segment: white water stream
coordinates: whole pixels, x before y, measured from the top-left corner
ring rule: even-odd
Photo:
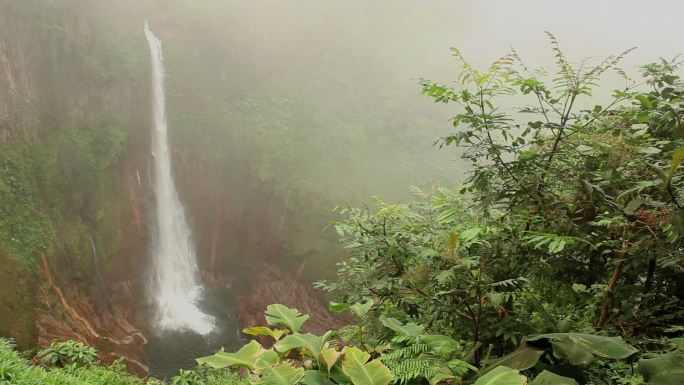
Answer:
[[[153,276],[150,291],[158,310],[158,326],[163,330],[189,330],[204,335],[209,334],[214,329],[215,319],[201,311],[197,304],[201,297],[203,288],[200,281],[192,235],[173,179],[167,132],[167,120],[165,106],[164,67],[161,41],[153,34],[146,21],[144,31],[150,49],[152,68],[152,107],[153,111],[152,150],[154,161],[154,191],[156,202],[156,236],[152,237]]]

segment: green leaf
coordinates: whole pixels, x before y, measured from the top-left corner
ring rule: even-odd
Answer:
[[[374,304],[374,303],[373,299],[368,299],[365,303],[361,303],[357,302],[350,306],[351,311],[359,318],[361,318],[366,315],[371,308]]]
[[[274,345],[275,350],[281,353],[286,353],[294,349],[304,349],[308,351],[312,357],[317,357],[321,352],[325,340],[325,336],[319,336],[309,333],[303,334],[299,333],[295,333],[285,337]]]
[[[578,385],[577,381],[572,378],[561,376],[551,372],[545,370],[535,378],[529,385]]]
[[[679,166],[684,160],[684,148],[681,148],[674,151],[672,157],[672,161],[669,173],[669,177],[671,178],[674,174]]]
[[[351,305],[344,303],[329,302],[328,306],[329,310],[340,313],[346,311],[350,311],[354,314],[359,318],[365,316],[374,304],[373,299],[369,299],[364,303],[357,302]]]
[[[560,340],[558,341],[552,341],[553,353],[556,358],[564,359],[568,361],[573,365],[585,365],[589,364],[595,360],[595,356],[588,349],[577,343],[575,343],[569,340]]]
[[[436,353],[444,355],[448,355],[454,352],[458,347],[457,341],[450,337],[442,335],[419,335],[419,341],[433,348]]]
[[[519,374],[519,371],[505,366],[499,366],[479,378],[473,385],[524,385],[526,382],[526,377]]]
[[[335,383],[326,376],[323,372],[316,370],[306,370],[300,383],[307,385],[335,385]]]
[[[335,383],[340,384],[349,384],[353,381],[343,372],[342,361],[338,361],[333,367],[330,371],[329,378],[331,378]]]
[[[448,380],[453,379],[457,377],[450,373],[449,368],[443,367],[439,369],[434,373],[434,374],[428,377],[428,381],[430,385],[435,385],[440,384],[438,383]]]
[[[477,237],[483,229],[479,228],[471,228],[462,232],[460,235],[462,242],[467,243],[471,241]]]
[[[640,359],[638,363],[639,370],[649,385],[680,385],[684,376],[684,353],[676,352],[662,355],[649,359]]]
[[[378,360],[368,361],[371,355],[355,347],[346,346],[343,350],[342,370],[352,381],[353,385],[387,385],[392,380],[393,376],[390,370]]]
[[[482,375],[498,367],[503,366],[519,370],[525,370],[535,366],[543,354],[545,350],[523,343],[513,352],[489,362],[487,366],[481,370]]]
[[[637,198],[632,200],[625,206],[624,211],[625,213],[630,215],[635,213],[638,208],[642,205],[646,203],[644,200],[640,199]]]
[[[398,335],[402,337],[416,337],[426,332],[423,326],[413,323],[404,324],[398,320],[393,318],[385,317],[381,317],[382,324],[386,327],[394,331]]]
[[[301,381],[304,375],[304,368],[296,368],[287,362],[274,367],[265,367],[260,376],[256,381],[250,383],[254,385],[296,385]]]
[[[272,304],[267,307],[265,316],[266,320],[270,325],[276,326],[284,326],[294,332],[299,332],[303,324],[309,319],[309,315],[302,315],[297,309],[293,309],[280,304]]]
[[[270,349],[263,352],[256,360],[254,364],[254,371],[260,371],[267,367],[271,367],[275,365],[280,361],[280,357],[276,351]]]
[[[198,364],[205,364],[213,368],[221,368],[237,366],[238,367],[246,367],[252,370],[255,369],[255,364],[258,358],[267,351],[256,341],[252,340],[235,353],[226,353],[222,349],[214,355],[203,357],[196,359]]]
[[[550,333],[529,337],[527,341],[534,341],[544,339],[552,341],[560,341],[567,340],[573,343],[578,344],[590,351],[593,355],[608,359],[624,359],[636,353],[636,349],[623,341],[620,337],[610,337],[580,333]]]
[[[251,335],[258,336],[263,335],[272,337],[276,342],[280,340],[281,337],[289,332],[289,330],[281,329],[273,329],[266,327],[253,327],[249,328],[246,328],[242,330],[243,333]]]
[[[638,149],[638,152],[649,155],[659,154],[661,151],[661,150],[655,147],[642,147]]]
[[[334,365],[337,363],[342,354],[338,351],[330,346],[326,343],[318,356],[319,363],[319,367],[325,367],[329,375]]]
[[[349,310],[350,306],[350,304],[333,302],[332,301],[328,303],[328,309],[331,311],[339,313]]]
[[[585,155],[593,155],[594,153],[594,148],[583,144],[580,144],[576,149],[580,154]]]
[[[444,270],[439,273],[435,276],[435,278],[439,284],[445,284],[449,282],[454,279],[455,275],[455,273],[453,270],[449,269],[450,270]]]

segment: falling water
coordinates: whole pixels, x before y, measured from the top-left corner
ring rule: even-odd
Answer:
[[[167,121],[165,107],[164,72],[161,40],[156,37],[145,22],[144,30],[150,49],[152,68],[153,127],[152,136],[152,153],[154,160],[154,190],[156,201],[156,229],[157,233],[152,246],[154,274],[151,285],[151,293],[156,304],[158,313],[158,326],[163,330],[190,330],[203,335],[210,333],[214,328],[214,319],[200,310],[197,305],[202,293],[192,236],[173,180],[167,134]]]

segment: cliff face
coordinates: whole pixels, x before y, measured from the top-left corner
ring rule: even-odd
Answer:
[[[137,155],[146,145],[146,68],[144,45],[137,33],[142,23],[140,8],[127,1],[100,3],[79,0],[54,2],[1,0],[0,5],[0,267],[0,335],[15,337],[20,347],[44,346],[54,339],[79,339],[99,348],[106,361],[125,356],[132,371],[144,374],[143,335],[133,324],[135,309],[141,298],[147,245],[143,204],[146,188],[139,175],[146,158]]]
[[[189,128],[172,143],[177,181],[192,224],[202,272],[207,284],[230,287],[235,296],[241,321],[249,325],[261,322],[266,305],[280,301],[312,314],[312,327],[320,331],[337,322],[327,314],[323,300],[302,277],[304,261],[291,257],[286,240],[291,229],[303,230],[288,222],[288,199],[268,174],[238,136],[250,128],[248,123],[227,133],[207,130],[205,112],[223,108],[224,104],[239,104],[239,96],[223,97],[213,88],[205,96],[194,93],[204,82],[188,87],[198,76],[206,82],[217,74],[206,74],[190,59],[183,66],[174,64],[196,45],[188,36],[174,40],[184,25],[168,22],[174,6],[149,7],[147,2],[135,0],[96,2],[89,0],[0,0],[0,336],[13,336],[22,348],[48,345],[52,340],[77,339],[97,348],[105,362],[123,357],[132,373],[147,374],[144,348],[151,329],[148,318],[150,305],[145,291],[148,271],[148,212],[152,205],[149,166],[149,66],[142,26],[147,15],[153,27],[168,43],[169,98],[172,126]],[[203,129],[199,142],[187,143],[187,134]],[[230,81],[223,72],[220,90],[237,88]],[[204,143],[220,137],[208,152]],[[216,66],[223,71],[231,63]],[[211,121],[217,128],[223,123]]]
[[[51,2],[35,0],[17,1],[3,0],[0,4],[0,63],[0,136],[4,141],[57,129],[68,122],[101,120],[105,117],[124,117],[123,122],[132,123],[139,100],[139,86],[145,72],[139,71],[144,64],[140,42],[130,25],[142,23],[142,16],[134,14],[139,10],[123,1],[100,4],[78,0]]]

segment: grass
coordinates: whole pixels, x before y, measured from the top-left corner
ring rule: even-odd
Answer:
[[[129,374],[124,371],[124,366],[120,364],[108,365],[95,365],[73,369],[61,368],[47,368],[42,366],[34,365],[14,349],[14,344],[8,339],[0,338],[0,385],[145,385],[162,385],[166,383],[153,379],[141,379]],[[244,385],[248,383],[232,372],[225,370],[214,370],[206,368],[194,371],[185,371],[186,375],[174,378],[171,383],[182,385]],[[194,372],[192,376],[187,375]]]
[[[46,384],[55,385],[80,385],[85,384],[100,385],[137,385],[145,383],[141,380],[124,372],[122,365],[102,366],[95,366],[72,369],[55,368],[51,369],[33,365],[15,350],[12,342],[6,339],[0,339],[0,385],[42,385]]]

